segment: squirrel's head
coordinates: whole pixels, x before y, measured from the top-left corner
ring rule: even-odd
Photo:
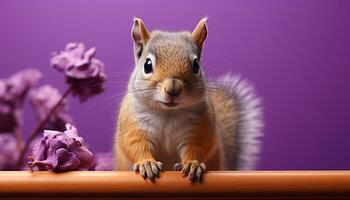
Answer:
[[[129,90],[144,104],[153,108],[166,109],[176,109],[193,106],[203,101],[205,93],[205,76],[200,64],[202,47],[207,35],[207,31],[206,18],[201,19],[198,24],[192,32],[171,32],[155,31],[149,32],[141,19],[135,18],[131,33],[134,44],[135,68],[129,86]]]

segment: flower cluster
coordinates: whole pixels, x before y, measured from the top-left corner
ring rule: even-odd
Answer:
[[[104,64],[99,60],[94,57],[96,50],[94,47],[86,51],[83,43],[69,43],[64,50],[53,54],[51,61],[52,67],[64,73],[69,87],[61,96],[59,90],[50,85],[44,85],[40,87],[34,88],[34,84],[36,84],[42,76],[39,70],[33,69],[29,69],[21,71],[6,79],[0,79],[0,170],[48,170],[56,172],[78,170],[112,170],[114,165],[112,153],[97,153],[95,157],[92,152],[88,149],[82,137],[78,136],[76,128],[70,124],[73,120],[68,113],[67,97],[71,94],[78,95],[82,103],[91,97],[102,92],[106,76],[104,72]],[[22,116],[23,104],[27,95],[38,120],[38,124],[30,134],[26,142],[22,141],[21,129],[22,127]],[[27,166],[24,166],[28,157],[31,159]],[[39,133],[43,133],[43,137],[37,138]]]
[[[86,101],[90,97],[97,94],[101,93],[104,89],[103,84],[106,80],[106,76],[104,72],[104,64],[99,60],[94,57],[97,49],[93,47],[86,51],[84,44],[80,43],[68,43],[63,51],[58,52],[54,52],[52,57],[51,62],[52,67],[64,73],[65,74],[67,83],[71,85],[73,89],[74,94],[79,96],[81,101]]]
[[[39,81],[42,76],[40,72],[36,69],[29,69],[18,72],[7,79],[0,79],[0,133],[8,132],[13,133],[21,124],[21,118],[22,112],[23,102],[28,92],[33,86],[33,85]]]
[[[33,160],[27,165],[33,170],[39,170],[66,171],[85,169],[90,168],[94,163],[94,158],[92,153],[88,149],[85,145],[84,140],[78,136],[76,128],[69,124],[66,124],[66,131],[62,132],[45,130],[43,134],[45,136],[34,146],[31,158]]]
[[[19,154],[17,143],[14,134],[8,133],[4,133],[0,135],[0,170],[9,170],[13,169],[15,165],[19,155]]]

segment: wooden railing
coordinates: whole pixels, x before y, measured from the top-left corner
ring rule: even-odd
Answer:
[[[163,172],[160,178],[153,183],[140,177],[132,172],[72,172],[55,174],[48,172],[16,172],[0,172],[0,197],[12,197],[18,199],[31,197],[35,198],[40,197],[49,197],[59,199],[64,197],[75,198],[92,198],[101,199],[102,197],[117,198],[140,199],[140,197],[147,197],[150,199],[190,199],[194,198],[207,199],[283,199],[308,198],[312,199],[316,198],[321,199],[350,199],[350,171],[248,171],[244,172],[240,171],[231,171],[209,172],[205,175],[203,182],[199,184],[190,184],[187,179],[180,176],[179,172]]]

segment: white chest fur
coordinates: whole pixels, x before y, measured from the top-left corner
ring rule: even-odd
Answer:
[[[174,163],[180,162],[180,158],[181,148],[185,139],[189,134],[199,116],[197,112],[183,110],[179,111],[163,111],[151,110],[147,108],[137,108],[135,115],[140,126],[143,130],[147,131],[154,145],[153,151],[156,160],[163,162],[165,170],[172,170]]]

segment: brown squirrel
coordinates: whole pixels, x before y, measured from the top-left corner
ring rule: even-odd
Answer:
[[[165,32],[157,30],[149,32],[141,19],[135,18],[131,33],[134,43],[135,68],[131,75],[126,93],[122,101],[118,118],[115,148],[117,170],[134,170],[144,177],[152,180],[159,175],[159,170],[181,170],[181,174],[188,177],[192,181],[200,181],[205,170],[252,169],[256,160],[259,148],[262,124],[262,110],[260,104],[260,98],[255,94],[254,89],[248,82],[232,75],[228,74],[215,81],[207,81],[201,64],[201,51],[208,32],[205,17],[201,20],[192,32]]]

